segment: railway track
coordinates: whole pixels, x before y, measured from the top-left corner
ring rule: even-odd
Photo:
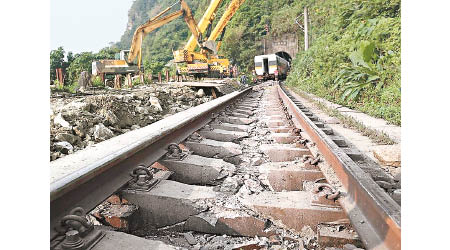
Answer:
[[[337,145],[330,129],[325,126],[285,89],[272,82],[230,94],[182,112],[138,130],[133,131],[98,144],[93,149],[80,151],[51,163],[52,174],[50,239],[52,249],[201,249],[305,249],[345,248],[351,245],[367,249],[401,249],[400,208],[351,158],[348,153]],[[111,230],[103,226],[94,226],[85,214],[92,210],[95,215],[103,214],[105,224],[118,225],[104,218],[117,219],[120,230]],[[113,194],[117,194],[119,202],[103,202]],[[129,213],[116,215],[125,207]]]

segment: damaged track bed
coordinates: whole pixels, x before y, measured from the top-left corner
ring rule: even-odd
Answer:
[[[100,143],[94,149],[80,151],[51,163],[52,178],[51,191],[51,249],[309,249],[400,249],[400,207],[326,135],[326,129],[302,109],[302,104],[291,97],[277,84],[272,82],[227,95],[182,112],[143,128]]]

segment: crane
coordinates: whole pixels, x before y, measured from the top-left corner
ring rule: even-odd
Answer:
[[[202,43],[193,43],[195,38],[192,34],[187,44],[186,44],[182,50],[174,51],[174,61],[177,63],[187,63],[187,67],[181,69],[182,72],[186,72],[190,74],[197,74],[202,73],[211,75],[211,73],[219,74],[221,72],[228,73],[229,60],[220,58],[217,54],[221,44],[224,34],[226,25],[244,2],[246,0],[232,0],[212,32],[208,32],[206,41]],[[207,27],[210,29],[215,15],[215,11],[210,13],[206,12],[199,24],[199,28],[201,32],[205,31]],[[195,52],[196,45],[200,45],[200,52]],[[215,45],[215,41],[219,38],[217,45]]]

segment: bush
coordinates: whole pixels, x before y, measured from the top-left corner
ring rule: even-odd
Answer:
[[[102,80],[100,76],[95,76],[94,78],[93,76],[92,82],[91,80],[92,84],[93,87],[102,88],[104,87],[104,82],[103,84]]]
[[[400,74],[400,1],[376,0],[372,1],[358,0],[324,0],[311,2],[309,6],[311,23],[311,45],[308,51],[300,51],[293,62],[291,72],[287,80],[287,84],[322,97],[339,104],[354,108],[373,116],[382,118],[396,125],[401,125]]]

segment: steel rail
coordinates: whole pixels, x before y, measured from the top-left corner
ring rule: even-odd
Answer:
[[[191,134],[211,121],[217,113],[221,112],[224,108],[249,92],[252,88],[251,87],[244,90],[231,93],[211,101],[173,115],[166,119],[161,120],[146,127],[145,128],[153,132],[144,137],[125,146],[119,150],[112,151],[106,156],[93,162],[82,168],[51,183],[50,188],[50,230],[51,240],[58,235],[54,228],[59,224],[62,217],[68,214],[70,210],[76,207],[83,207],[86,211],[90,211],[112,194],[118,190],[131,179],[129,174],[133,168],[142,164],[148,167],[155,162],[167,152],[167,147],[172,143],[179,143],[185,139]],[[83,161],[83,154],[87,151],[81,153],[80,161]],[[85,154],[84,160],[88,161],[88,154]],[[118,137],[110,139],[113,140]]]
[[[341,183],[344,190],[344,195],[338,200],[358,233],[367,249],[401,249],[401,235],[400,206],[383,190],[376,184],[370,176],[366,173],[341,149],[299,109],[283,89],[278,85],[278,92],[280,97],[290,112],[317,146],[320,152],[328,163],[334,170]],[[295,97],[295,93],[289,90],[289,94]]]

